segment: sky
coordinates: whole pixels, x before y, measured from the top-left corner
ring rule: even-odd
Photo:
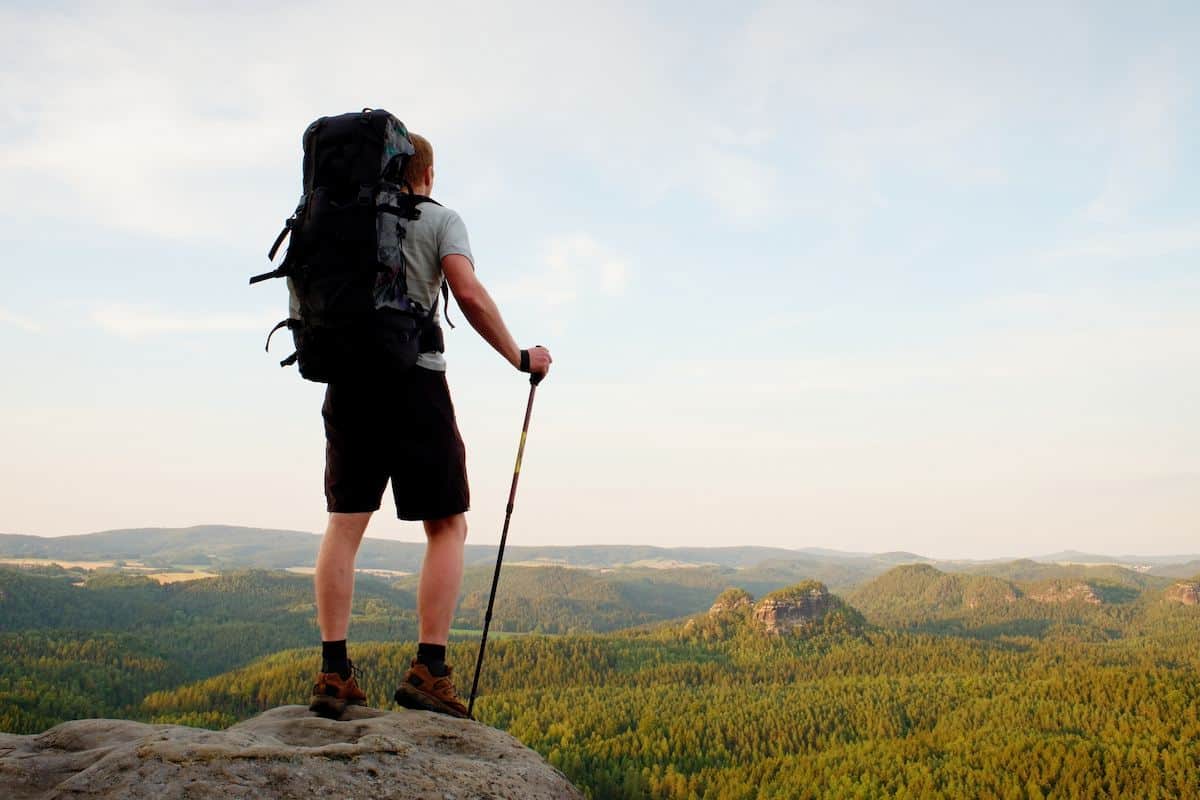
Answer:
[[[509,544],[774,545],[983,559],[1059,551],[1160,554],[1200,551],[1200,21],[1195,3],[355,3],[73,3],[0,2],[0,532],[55,536],[116,528],[219,523],[315,531],[324,527],[322,387],[277,366],[287,342],[264,354],[266,330],[287,313],[282,283],[247,285],[300,192],[301,132],[315,117],[385,107],[435,145],[435,195],[465,218],[479,271],[519,342],[550,346],[556,364],[537,395]],[[498,542],[528,385],[452,312],[446,357],[472,484],[471,542]],[[387,497],[368,535],[419,542],[420,526],[396,521]]]

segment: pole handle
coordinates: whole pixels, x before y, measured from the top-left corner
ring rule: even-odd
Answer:
[[[530,384],[535,387],[539,385],[541,381],[545,378],[547,373],[530,373]],[[541,345],[537,345],[534,347],[544,347]]]

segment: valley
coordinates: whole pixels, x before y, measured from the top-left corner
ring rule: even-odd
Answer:
[[[1200,780],[1200,575],[1179,576],[1176,563],[1015,561],[949,564],[908,554],[769,553],[733,547],[717,553],[582,548],[531,549],[504,567],[476,713],[481,722],[506,730],[543,755],[592,798],[1076,797],[1188,797]],[[119,535],[50,553],[0,552],[23,565],[0,565],[0,730],[31,734],[76,717],[113,717],[221,728],[279,705],[304,702],[317,662],[310,576],[253,564],[285,559],[296,566],[297,550],[280,557],[243,532],[243,544],[209,548],[209,566],[199,567],[186,535],[149,536],[145,553]],[[415,580],[402,557],[391,568],[375,561],[359,576],[351,627],[351,650],[372,704],[384,707],[415,648]],[[492,571],[482,549],[468,560],[450,650],[461,692],[467,692]],[[162,583],[152,571],[183,572],[182,567],[216,574]]]

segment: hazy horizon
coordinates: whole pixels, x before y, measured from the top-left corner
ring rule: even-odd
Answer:
[[[1200,550],[1159,552],[1141,551],[1108,552],[1070,548],[1062,548],[985,557],[958,555],[920,551],[904,547],[875,551],[846,550],[814,545],[762,544],[751,542],[742,542],[735,544],[653,544],[628,541],[582,542],[534,542],[514,541],[511,534],[505,548],[522,547],[648,547],[666,550],[683,549],[707,549],[752,547],[794,550],[798,553],[818,551],[845,556],[877,556],[900,553],[941,561],[998,561],[1045,558],[1068,553],[1134,561],[1140,558],[1176,558],[1190,560],[1200,558]],[[196,528],[216,527],[268,532],[320,536],[322,531],[249,526],[212,522],[183,526],[145,526],[53,534],[31,534],[14,531],[0,530],[0,535],[32,536],[51,539],[121,532],[185,531]],[[395,536],[381,536],[368,531],[364,538],[415,544],[424,544],[424,538],[403,538]],[[496,546],[499,541],[477,541],[468,536],[467,545]]]

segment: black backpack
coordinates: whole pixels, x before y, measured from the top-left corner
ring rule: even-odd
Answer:
[[[324,383],[366,380],[395,374],[415,365],[419,352],[443,351],[442,330],[433,322],[438,300],[428,310],[408,297],[406,267],[402,247],[407,221],[419,218],[419,205],[432,199],[412,194],[402,183],[403,168],[414,149],[403,122],[383,109],[365,109],[361,112],[317,119],[303,135],[303,196],[268,252],[272,262],[285,237],[291,236],[286,254],[276,269],[250,278],[250,285],[274,277],[286,277],[290,294],[289,317],[276,325],[267,336],[267,349],[274,333],[285,326],[292,332],[296,352],[280,362],[283,368],[297,362],[302,378]],[[448,302],[445,283],[441,289]]]

